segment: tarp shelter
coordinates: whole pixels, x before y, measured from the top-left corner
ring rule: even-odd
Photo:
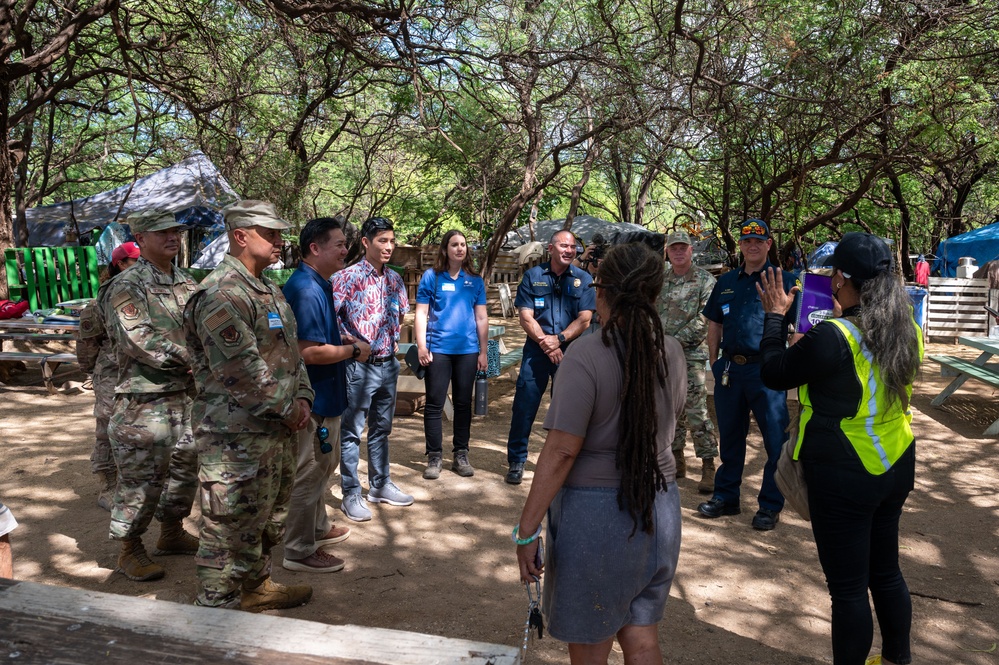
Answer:
[[[194,221],[198,225],[207,225],[203,215],[218,216],[216,211],[240,198],[208,158],[199,152],[182,161],[119,188],[71,201],[33,208],[26,211],[30,246],[60,246],[66,243],[66,228],[72,228],[72,219],[76,220],[81,236],[97,226],[103,226],[113,221],[120,221],[131,212],[155,208],[177,213],[179,221]]]
[[[571,230],[579,239],[588,244],[596,233],[601,233],[607,242],[612,242],[615,236],[620,233],[648,230],[641,226],[629,223],[619,223],[611,222],[587,215],[575,216],[572,225]],[[538,222],[534,226],[534,240],[542,242],[546,247],[552,235],[564,226],[565,218]],[[510,249],[518,247],[532,240],[528,225],[524,225],[507,233],[503,247]]]
[[[999,258],[999,221],[944,240],[939,243],[933,268],[942,277],[956,277],[958,262],[961,257],[973,257],[979,267],[992,260]]]

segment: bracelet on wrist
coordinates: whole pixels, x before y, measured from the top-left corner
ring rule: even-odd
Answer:
[[[541,534],[542,530],[542,526],[539,524],[537,531],[531,536],[527,538],[518,538],[519,524],[513,528],[512,535],[512,540],[518,545],[526,545],[535,541]]]

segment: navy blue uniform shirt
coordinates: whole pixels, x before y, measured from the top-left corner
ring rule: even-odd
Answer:
[[[283,293],[295,315],[300,340],[338,346],[342,344],[337,322],[330,281],[326,280],[314,269],[302,262],[283,287]],[[347,406],[346,360],[331,364],[307,364],[306,369],[315,394],[312,412],[321,417],[339,417]]]
[[[526,271],[518,287],[515,303],[517,309],[526,308],[533,309],[535,318],[545,335],[561,333],[575,320],[581,311],[595,311],[595,290],[589,287],[593,279],[586,271],[571,265],[559,277],[552,272],[550,263],[544,263]]]
[[[764,327],[764,312],[756,286],[760,281],[760,273],[770,268],[777,269],[768,261],[759,272],[746,273],[743,266],[720,276],[702,312],[708,320],[723,325],[720,350],[732,355],[755,355],[759,353]],[[785,272],[783,278],[785,291],[789,291],[797,282],[792,274]],[[785,325],[793,324],[799,296],[797,296],[785,319]]]

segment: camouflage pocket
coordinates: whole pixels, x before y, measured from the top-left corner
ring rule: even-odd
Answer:
[[[243,514],[254,514],[258,513],[257,488],[257,478],[258,466],[256,462],[225,462],[216,464],[202,463],[199,473],[202,513],[217,517],[237,517]]]

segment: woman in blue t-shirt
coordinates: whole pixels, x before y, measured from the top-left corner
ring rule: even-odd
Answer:
[[[487,367],[487,348],[488,320],[484,281],[473,270],[465,237],[460,231],[450,230],[444,235],[433,267],[423,274],[418,288],[416,301],[415,330],[420,363],[426,368],[426,403],[424,413],[425,438],[428,463],[423,478],[438,479],[442,468],[442,429],[441,416],[450,382],[454,409],[452,470],[463,476],[473,476],[474,470],[467,459],[470,434],[472,394],[476,371],[485,371]]]

